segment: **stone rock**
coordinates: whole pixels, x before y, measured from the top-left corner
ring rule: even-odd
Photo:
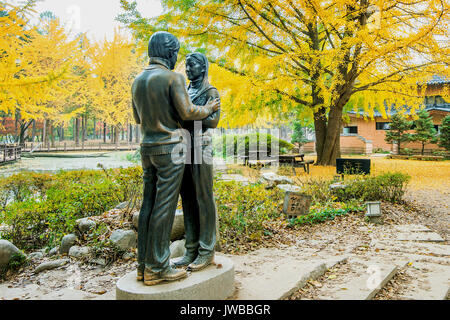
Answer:
[[[116,287],[116,299],[119,300],[224,300],[232,296],[235,290],[234,265],[231,259],[216,254],[215,263],[200,272],[194,272],[181,281],[172,282],[159,284],[154,286],[145,286],[142,281],[136,281],[136,271],[130,272],[118,281]]]
[[[116,230],[110,235],[110,240],[121,249],[123,250],[127,250],[133,248],[135,248],[137,244],[137,236],[134,230],[126,230],[118,229],[120,230]]]
[[[71,247],[74,246],[77,240],[77,236],[74,234],[70,234],[65,236],[64,236],[61,242],[60,249],[59,247],[59,252],[62,254],[68,254]]]
[[[90,256],[91,252],[91,248],[89,247],[72,246],[69,251],[69,256],[71,257],[80,259],[87,258]]]
[[[135,256],[136,255],[132,252],[127,252],[123,254],[122,259],[125,259],[123,260],[128,261],[134,258]]]
[[[139,218],[140,212],[135,212],[134,214],[133,212],[132,223],[136,230],[138,230],[139,220]]]
[[[14,255],[24,255],[17,247],[10,242],[6,240],[0,239],[0,267],[4,267],[7,266],[11,259]]]
[[[121,203],[114,208],[117,210],[121,210],[126,209],[129,205],[130,204],[128,201],[126,202]]]
[[[29,259],[34,260],[38,260],[43,259],[44,255],[42,252],[35,252],[28,255],[28,257]]]
[[[280,176],[273,172],[266,172],[261,174],[261,177],[260,182],[264,183],[268,183],[269,187],[274,187],[281,184],[294,184],[293,180],[289,178],[284,176]]]
[[[48,256],[50,256],[50,257],[58,254],[59,250],[59,246],[53,248],[48,252]]]
[[[178,258],[179,257],[183,256],[186,250],[185,245],[185,240],[174,241],[170,246],[170,250],[171,254],[170,259]]]
[[[293,185],[287,184],[283,184],[281,185],[277,185],[277,188],[285,192],[300,192],[302,190],[301,187]]]
[[[35,274],[39,273],[43,271],[55,269],[65,265],[69,263],[71,261],[68,259],[59,259],[61,260],[57,260],[41,263],[34,271]]]
[[[102,266],[106,266],[107,264],[107,263],[106,259],[102,258],[95,258],[97,259],[92,259],[90,262],[90,263]]]
[[[170,239],[172,241],[174,241],[182,239],[185,233],[184,224],[184,215],[182,210],[176,210],[175,216]],[[138,229],[139,219],[139,212],[135,212],[133,215],[133,225],[136,229],[137,230]]]
[[[76,221],[77,224],[79,229],[82,233],[88,233],[94,229],[95,229],[96,225],[95,221],[92,220],[88,218],[84,218]]]

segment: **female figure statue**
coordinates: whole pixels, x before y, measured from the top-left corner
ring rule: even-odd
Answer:
[[[184,256],[173,260],[172,264],[177,267],[186,267],[192,271],[200,271],[212,263],[214,259],[214,250],[216,243],[216,209],[213,191],[212,136],[210,130],[216,128],[220,119],[220,109],[202,121],[184,121],[183,128],[189,131],[191,138],[191,161],[186,165],[181,188],[181,193],[184,215],[184,220],[186,235],[186,252]],[[200,53],[193,53],[186,56],[186,72],[189,80],[188,93],[194,105],[203,106],[212,100],[220,99],[218,90],[209,84],[208,74],[209,64],[206,56]]]

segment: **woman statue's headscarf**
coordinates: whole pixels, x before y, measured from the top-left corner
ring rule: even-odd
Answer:
[[[203,94],[209,90],[214,88],[214,87],[210,85],[208,76],[209,64],[207,57],[204,54],[197,52],[186,55],[186,60],[189,59],[193,59],[197,61],[198,63],[204,67],[205,72],[203,76],[203,80],[201,85],[198,91],[190,97],[192,101],[196,100],[198,98],[203,95]],[[189,87],[189,89],[191,85],[190,83]]]

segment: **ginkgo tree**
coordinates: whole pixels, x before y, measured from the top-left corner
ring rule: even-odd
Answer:
[[[4,12],[0,18],[0,110],[5,114],[15,115],[19,131],[17,142],[24,143],[24,133],[34,120],[41,119],[60,120],[64,115],[61,108],[62,102],[68,94],[66,86],[72,75],[73,57],[78,54],[76,40],[69,41],[67,33],[57,19],[46,20],[42,18],[37,26],[30,23],[30,18],[33,14],[36,1],[28,1],[24,6],[13,6],[0,2],[0,12]]]
[[[115,31],[113,40],[104,40],[94,45],[91,55],[91,76],[88,82],[92,97],[92,107],[96,116],[107,124],[113,127],[114,143],[118,143],[119,130],[123,129],[127,122],[132,119],[131,108],[131,86],[133,81],[137,74],[141,71],[143,64],[135,50],[135,44],[118,30]]]
[[[223,104],[228,123],[238,125],[255,122],[260,115],[271,114],[276,117],[297,109],[308,109],[313,116],[316,138],[317,164],[322,165],[335,165],[335,159],[340,156],[340,135],[342,119],[349,104],[372,115],[377,109],[387,118],[386,109],[392,107],[401,109],[406,106],[413,111],[421,105],[426,86],[417,86],[436,73],[449,77],[449,2],[444,0],[224,0],[163,0],[166,13],[155,19],[144,18],[138,11],[136,2],[120,0],[125,13],[118,18],[133,31],[136,37],[146,40],[155,30],[166,30],[175,34],[193,50],[201,49],[208,53],[211,60],[211,81],[224,95]]]

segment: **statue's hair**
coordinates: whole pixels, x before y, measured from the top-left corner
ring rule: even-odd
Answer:
[[[148,49],[148,54],[150,58],[155,57],[166,59],[170,59],[175,52],[179,51],[180,47],[180,44],[178,40],[175,36],[168,32],[163,31],[159,31],[154,33],[150,39]]]

